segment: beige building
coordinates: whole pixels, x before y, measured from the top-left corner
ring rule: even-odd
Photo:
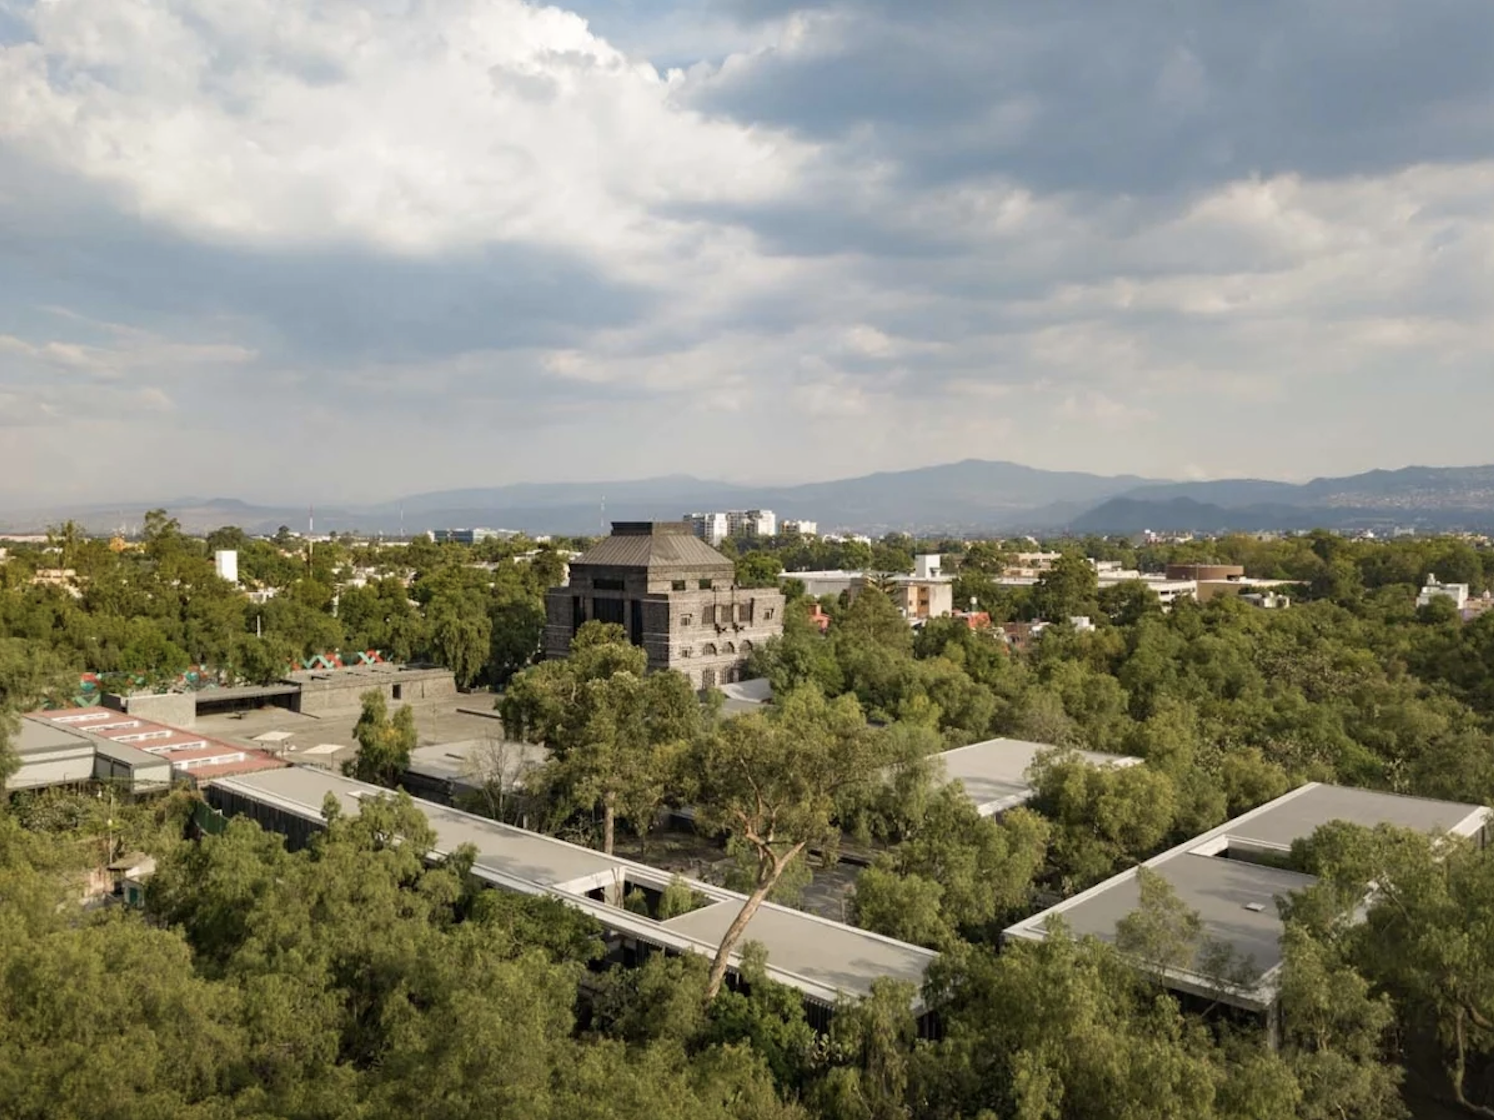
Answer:
[[[697,687],[707,688],[741,679],[752,648],[781,633],[785,598],[777,589],[744,589],[736,587],[734,563],[696,536],[685,522],[616,522],[611,535],[571,563],[569,584],[549,591],[544,646],[547,658],[566,657],[574,634],[587,620],[621,624],[632,643],[646,650],[650,670],[671,669],[685,673]]]

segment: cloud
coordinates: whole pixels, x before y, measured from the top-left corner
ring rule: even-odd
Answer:
[[[0,0],[0,456],[7,489],[84,496],[106,471],[148,498],[174,493],[184,456],[208,489],[282,501],[316,481],[318,497],[379,498],[455,484],[665,473],[791,481],[982,455],[1111,472],[1314,474],[1421,460],[1487,459],[1487,435],[1468,419],[1494,407],[1494,285],[1494,159],[1494,10],[1480,0],[1115,6],[1091,0],[781,2],[769,0],[576,0],[575,11],[504,0],[299,4],[289,0]],[[1457,418],[1407,428],[1407,385],[1425,399],[1458,399]],[[37,469],[65,439],[75,460],[66,472]]]

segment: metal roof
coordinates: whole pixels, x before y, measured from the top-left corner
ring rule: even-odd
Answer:
[[[674,526],[656,525],[653,532],[617,532],[603,539],[571,563],[573,576],[586,567],[606,567],[645,568],[651,570],[671,570],[734,571],[733,562],[702,540]]]
[[[723,931],[744,900],[744,895],[694,880],[686,880],[694,890],[715,903],[665,923],[587,898],[586,891],[628,879],[663,887],[673,878],[671,873],[418,799],[414,800],[437,834],[436,854],[446,854],[469,843],[479,852],[472,872],[495,885],[522,892],[550,894],[587,913],[612,930],[658,946],[713,956]],[[833,1004],[838,995],[866,996],[876,978],[890,977],[921,985],[925,970],[937,955],[933,951],[766,902],[750,924],[748,936],[768,949],[770,976],[825,1004]],[[319,823],[324,796],[331,791],[349,815],[357,812],[362,798],[388,795],[390,791],[311,767],[290,768],[218,781],[210,785]]]

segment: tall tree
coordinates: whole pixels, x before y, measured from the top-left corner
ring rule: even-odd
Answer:
[[[645,835],[672,779],[675,763],[700,727],[701,709],[687,678],[673,671],[645,675],[646,653],[628,642],[621,626],[590,622],[577,631],[569,658],[545,662],[515,676],[499,705],[507,734],[546,746],[553,758],[545,768],[546,784],[578,808],[602,813],[602,849],[610,854],[614,849],[616,821],[621,814]]]
[[[351,776],[363,781],[393,787],[402,773],[408,768],[411,754],[418,741],[413,711],[408,704],[403,705],[390,717],[386,700],[381,691],[374,689],[363,694],[361,714],[354,728],[354,736],[360,746],[358,756],[346,765],[345,770]]]
[[[750,846],[756,858],[756,882],[722,938],[711,969],[705,998],[713,1000],[724,981],[731,955],[758,909],[788,868],[812,845],[834,849],[841,831],[835,817],[836,799],[854,786],[875,781],[880,767],[880,742],[851,696],[828,703],[816,689],[803,689],[780,700],[780,710],[771,718],[755,714],[726,721],[715,733],[701,737],[691,759],[692,794],[701,826],[722,831]]]

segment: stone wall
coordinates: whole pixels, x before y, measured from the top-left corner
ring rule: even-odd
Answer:
[[[372,690],[379,690],[391,706],[403,703],[419,703],[449,698],[457,694],[453,672],[445,669],[398,670],[369,673],[353,670],[330,670],[324,674],[312,674],[309,679],[298,679],[301,689],[297,710],[305,714],[318,715],[356,711],[361,707],[363,694]]]

